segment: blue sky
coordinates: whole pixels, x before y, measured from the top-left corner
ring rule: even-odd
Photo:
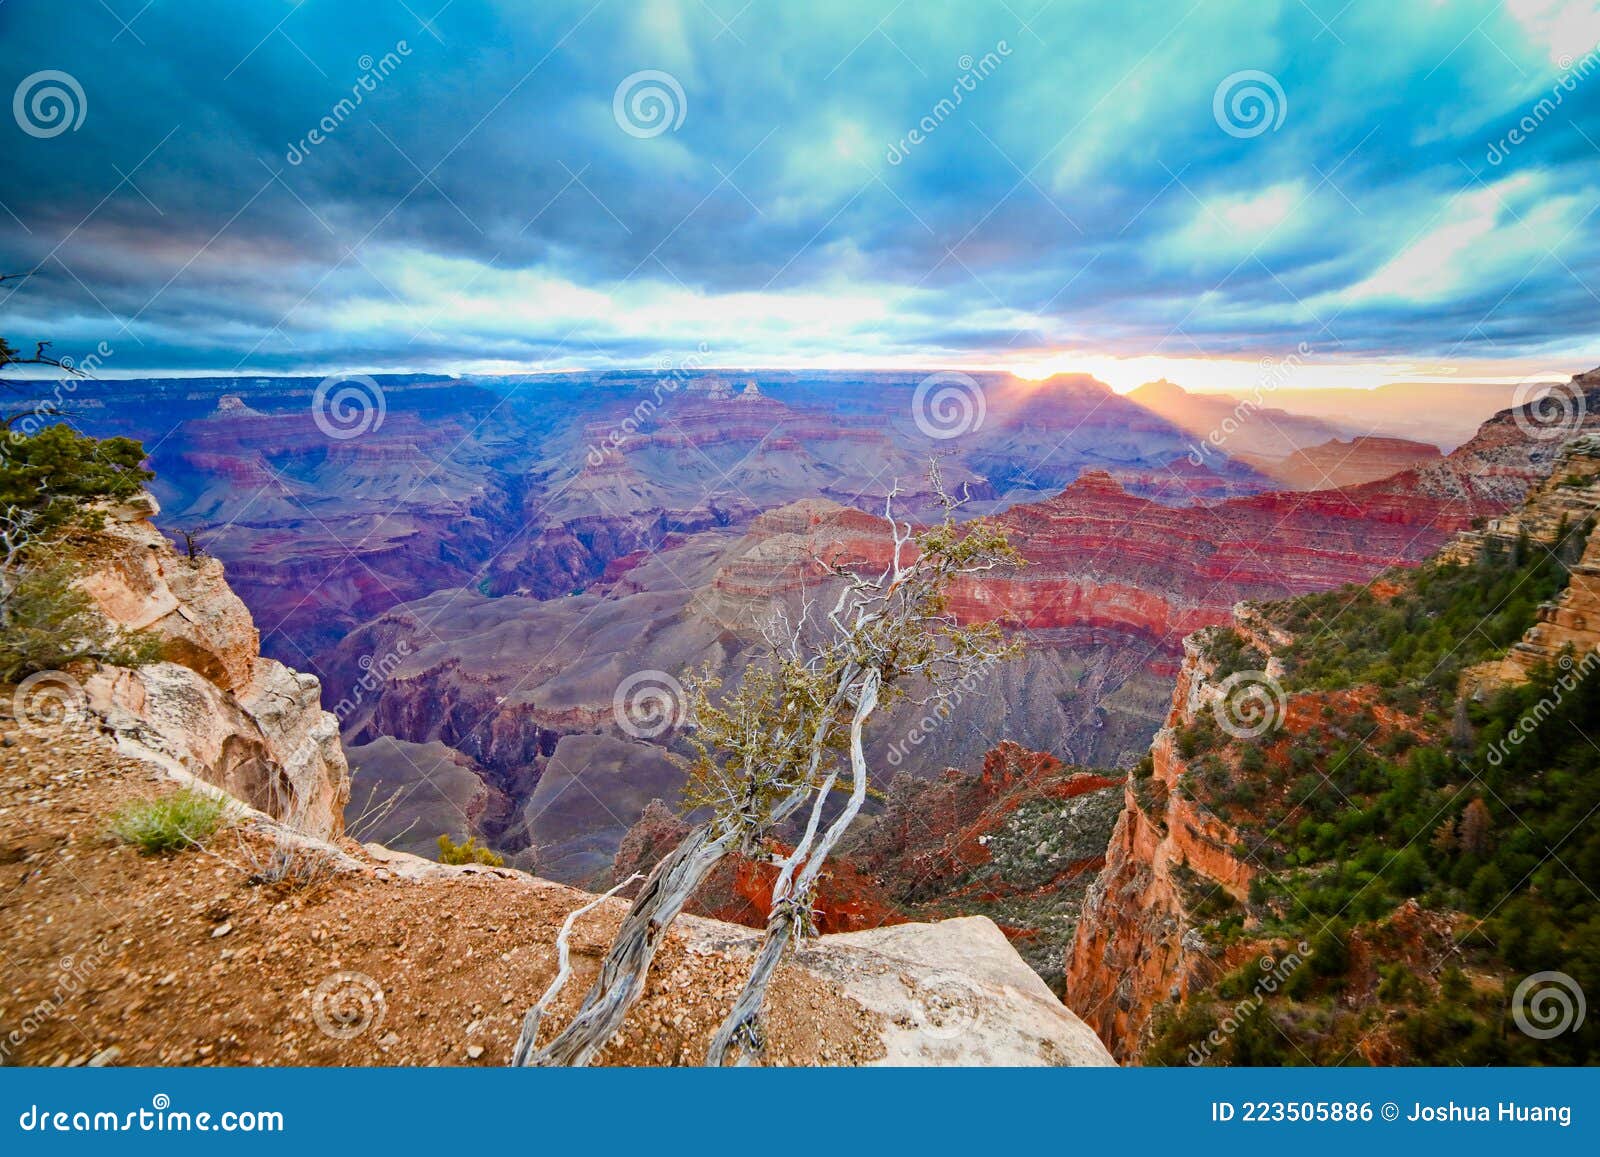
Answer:
[[[0,330],[14,342],[53,337],[59,354],[108,347],[102,372],[440,369],[502,371],[659,364],[705,350],[709,365],[1002,365],[1030,375],[1085,368],[1122,387],[1156,376],[1212,387],[1305,345],[1308,384],[1459,373],[1515,379],[1536,369],[1573,371],[1600,361],[1600,15],[1592,0],[1515,0],[1502,4],[1353,0],[1131,3],[665,0],[546,3],[476,0],[155,0],[9,0],[0,7],[0,89],[13,94],[0,179],[4,272],[39,271],[0,287]]]

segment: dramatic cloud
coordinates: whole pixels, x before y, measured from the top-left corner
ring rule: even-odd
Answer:
[[[4,91],[14,94],[0,181],[5,270],[39,275],[0,287],[7,337],[115,349],[106,369],[549,368],[652,362],[706,345],[715,363],[962,363],[1048,366],[1064,358],[1260,358],[1308,344],[1326,362],[1594,359],[1600,306],[1600,13],[1572,0],[1398,6],[1313,0],[1115,6],[1082,2],[748,4],[733,0],[537,2],[374,0],[373,4],[12,0],[0,7]]]

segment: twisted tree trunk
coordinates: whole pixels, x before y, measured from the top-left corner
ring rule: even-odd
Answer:
[[[708,1051],[706,1064],[719,1067],[726,1063],[729,1050],[737,1045],[741,1065],[764,1048],[760,1020],[768,988],[783,955],[809,912],[817,879],[831,851],[856,817],[866,798],[868,774],[862,746],[862,729],[876,707],[881,680],[878,670],[872,668],[866,675],[850,728],[850,755],[853,779],[850,800],[817,843],[816,834],[823,806],[838,775],[834,772],[817,794],[805,834],[785,861],[776,882],[765,937],[747,982],[715,1035]]]
[[[642,991],[654,957],[670,925],[710,871],[732,849],[738,834],[736,830],[717,832],[709,822],[696,828],[652,871],[618,931],[595,982],[573,1020],[544,1048],[518,1059],[526,1066],[586,1066],[622,1026],[628,1011]]]
[[[535,1047],[543,1016],[564,987],[571,974],[570,951],[570,935],[578,919],[602,904],[623,888],[638,880],[641,874],[636,873],[592,901],[570,912],[564,921],[557,937],[558,969],[557,974],[539,1000],[525,1015],[519,1037],[514,1048],[512,1062],[513,1068],[526,1066]]]

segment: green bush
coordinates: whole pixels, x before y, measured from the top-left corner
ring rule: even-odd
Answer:
[[[38,671],[58,670],[80,660],[93,659],[119,666],[138,666],[158,658],[161,640],[150,634],[118,630],[107,625],[84,593],[71,585],[77,570],[68,562],[54,561],[42,564],[25,566],[0,577],[0,681],[13,682]]]
[[[210,795],[191,789],[183,789],[173,793],[128,805],[114,814],[110,827],[112,834],[149,855],[202,846],[221,824],[226,810],[222,801]]]
[[[1237,632],[1228,628],[1219,628],[1210,634],[1205,641],[1205,653],[1214,665],[1212,679],[1219,683],[1236,673],[1247,671],[1261,671],[1266,665],[1266,655],[1252,644],[1247,644]]]
[[[1282,655],[1288,670],[1286,687],[1332,689],[1364,684],[1452,695],[1460,669],[1505,650],[1533,621],[1539,604],[1552,598],[1567,584],[1570,564],[1580,557],[1593,523],[1561,527],[1553,550],[1520,543],[1503,550],[1489,550],[1473,564],[1464,566],[1429,562],[1409,573],[1389,574],[1403,589],[1387,602],[1374,596],[1369,589],[1352,586],[1267,606],[1265,610],[1298,638]]]
[[[455,844],[447,834],[441,834],[438,838],[439,862],[448,865],[481,864],[491,866],[503,866],[504,858],[489,848],[477,845],[476,837],[472,836],[463,844]]]

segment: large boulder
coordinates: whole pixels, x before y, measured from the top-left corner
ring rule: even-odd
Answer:
[[[1061,1003],[988,917],[972,916],[931,923],[906,923],[865,931],[827,935],[808,942],[795,956],[795,963],[833,983],[878,1018],[884,1055],[874,1063],[895,1066],[1109,1066],[1117,1063],[1092,1030]],[[758,935],[734,933],[730,925],[687,918],[680,923],[692,946],[704,951],[737,954],[753,949]]]

